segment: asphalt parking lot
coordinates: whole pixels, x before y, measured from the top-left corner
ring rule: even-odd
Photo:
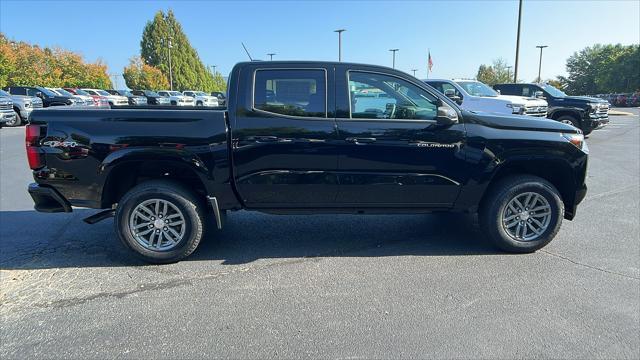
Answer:
[[[1,325],[0,358],[66,357],[83,358],[199,358],[203,357],[262,358],[455,358],[640,358],[640,122],[637,109],[621,109],[634,112],[634,116],[612,116],[610,125],[590,135],[589,191],[573,222],[565,221],[557,238],[543,250],[530,255],[506,255],[485,244],[471,217],[456,215],[366,216],[277,216],[246,212],[230,213],[226,229],[213,233],[187,261],[161,266],[146,265],[132,258],[114,235],[112,219],[90,226],[81,220],[95,211],[81,209],[69,214],[42,214],[34,212],[26,188],[31,179],[24,152],[24,128],[0,129],[0,307]]]

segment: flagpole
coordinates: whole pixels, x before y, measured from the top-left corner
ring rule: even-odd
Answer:
[[[429,78],[429,74],[431,70],[430,65],[429,67],[430,55],[430,50],[428,47],[428,56],[427,73],[427,78],[426,76],[427,80]]]

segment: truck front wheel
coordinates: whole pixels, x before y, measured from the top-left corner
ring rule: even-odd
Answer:
[[[565,115],[558,118],[557,121],[567,124],[572,125],[577,128],[582,130],[583,134],[585,135],[589,135],[592,131],[594,129],[589,128],[585,128],[581,127],[581,123],[574,117],[569,115]]]
[[[154,180],[139,184],[124,195],[117,207],[115,215],[115,228],[122,242],[146,261],[154,263],[168,263],[178,261],[188,256],[196,249],[204,234],[205,219],[202,205],[193,193],[178,183],[164,180]]]
[[[484,233],[497,247],[508,252],[523,253],[533,252],[547,245],[559,231],[564,215],[564,206],[558,191],[551,183],[539,177],[528,175],[519,175],[505,178],[492,187],[481,207],[479,215],[480,224]]]

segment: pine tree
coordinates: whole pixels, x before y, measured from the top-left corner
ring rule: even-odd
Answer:
[[[158,11],[152,20],[147,23],[144,28],[141,43],[141,56],[145,64],[158,68],[169,80],[170,76],[169,65],[169,38],[171,42],[171,65],[174,90],[225,91],[226,85],[220,75],[214,76],[202,62],[197,53],[190,43],[180,24],[170,9],[166,14],[162,11]]]

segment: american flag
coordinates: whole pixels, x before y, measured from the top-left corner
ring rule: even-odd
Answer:
[[[433,66],[433,63],[432,58],[430,54],[430,50],[428,53],[428,70],[431,71]]]

